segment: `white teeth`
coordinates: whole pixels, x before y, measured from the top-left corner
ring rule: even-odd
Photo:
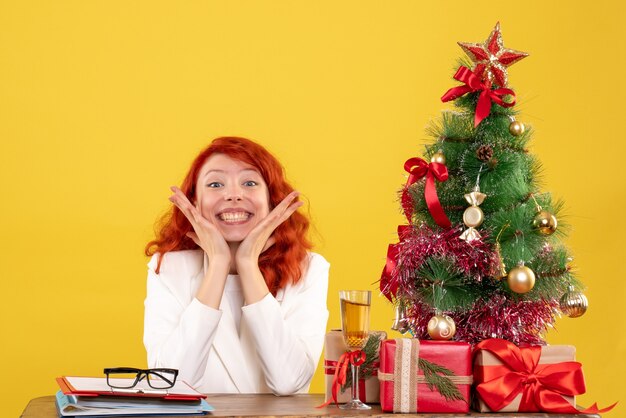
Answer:
[[[250,214],[245,212],[224,212],[226,213],[221,213],[219,216],[220,219],[227,222],[237,222],[246,220],[249,218]]]

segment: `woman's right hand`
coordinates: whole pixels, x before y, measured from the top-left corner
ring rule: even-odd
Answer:
[[[172,186],[170,190],[174,193],[169,199],[172,203],[178,207],[192,225],[194,232],[190,232],[185,234],[190,238],[206,253],[208,258],[211,263],[218,263],[230,269],[231,259],[231,251],[226,241],[216,227],[200,213],[199,209],[191,203],[184,193],[177,186]]]

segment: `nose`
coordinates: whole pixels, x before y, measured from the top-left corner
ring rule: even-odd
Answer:
[[[243,197],[243,191],[241,187],[237,185],[234,185],[227,188],[224,196],[226,201],[241,201]]]

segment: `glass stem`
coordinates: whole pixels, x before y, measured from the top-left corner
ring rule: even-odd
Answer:
[[[359,401],[360,399],[358,380],[359,372],[359,366],[357,365],[352,364],[351,366],[352,376],[352,400],[355,401]]]

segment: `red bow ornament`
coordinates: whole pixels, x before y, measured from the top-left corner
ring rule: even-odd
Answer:
[[[399,244],[389,244],[388,249],[386,263],[382,273],[379,287],[381,291],[388,300],[392,302],[392,298],[396,295],[399,284],[394,278],[395,269],[397,265],[397,260],[399,251],[398,248]]]
[[[585,390],[585,384],[580,362],[568,361],[551,364],[539,364],[542,350],[540,346],[521,348],[507,341],[499,339],[490,339],[481,342],[476,346],[476,350],[485,350],[494,355],[503,364],[477,366],[475,370],[475,382],[479,382],[476,389],[480,397],[492,411],[499,411],[509,404],[521,393],[519,412],[578,413],[594,414],[606,412],[612,409],[615,405],[599,410],[596,404],[584,410],[579,410],[567,401],[563,396],[573,396],[583,394]]]
[[[492,104],[494,102],[503,107],[511,107],[515,105],[515,94],[513,90],[506,88],[491,89],[491,81],[482,82],[480,78],[467,67],[460,66],[453,78],[460,81],[466,85],[451,88],[441,98],[442,102],[454,100],[468,93],[481,91],[480,93],[475,112],[474,127],[478,126],[482,120],[489,116]],[[506,95],[514,96],[512,102],[505,102],[502,98]]]
[[[382,294],[391,302],[393,302],[393,298],[395,298],[399,285],[396,272],[396,268],[400,251],[400,243],[396,244],[389,244],[388,249],[385,267],[383,269],[381,276],[379,288]],[[410,231],[411,227],[408,225],[399,225],[397,230],[399,239],[401,242]]]
[[[418,180],[426,176],[426,182],[424,195],[430,214],[438,225],[443,228],[449,228],[451,224],[444,211],[439,201],[436,190],[435,183],[435,179],[441,182],[448,180],[448,172],[447,168],[444,164],[435,162],[428,163],[424,160],[420,158],[415,157],[405,161],[404,168],[409,174],[405,188],[402,195],[402,206],[409,223],[411,222],[412,206],[412,202],[407,189]]]

